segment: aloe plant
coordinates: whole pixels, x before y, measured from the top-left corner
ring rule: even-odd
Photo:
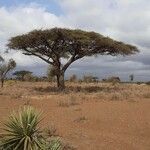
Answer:
[[[48,139],[43,136],[42,130],[40,130],[39,125],[40,121],[41,121],[40,117],[40,113],[36,112],[37,111],[33,108],[28,106],[29,107],[25,107],[16,114],[17,113],[12,113],[9,118],[7,122],[4,125],[4,133],[0,135],[0,150],[62,150],[62,146],[60,141],[59,139],[55,139],[47,140]]]
[[[38,125],[40,121],[40,114],[35,111],[32,107],[24,107],[23,109],[18,112],[18,114],[14,113],[9,117],[9,120],[3,125],[5,126],[3,130],[4,130],[4,134],[1,135],[2,138],[1,141],[0,145],[1,149],[10,150],[35,150],[42,149],[44,139],[38,126]]]

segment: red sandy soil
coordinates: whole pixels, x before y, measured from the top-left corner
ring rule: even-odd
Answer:
[[[20,97],[15,99],[15,97],[11,98],[10,95],[0,94],[0,121],[4,121],[10,113],[20,107],[28,104],[33,106],[39,110],[42,110],[43,114],[42,128],[53,125],[55,126],[59,135],[66,141],[73,145],[76,149],[81,150],[150,150],[150,99],[140,99],[135,97],[134,101],[132,100],[105,100],[93,99],[92,94],[88,94],[88,99],[81,99],[75,104],[71,104],[67,106],[62,106],[60,102],[64,97],[69,97],[65,94],[54,94],[45,96],[44,94],[37,96],[31,95],[26,99]]]

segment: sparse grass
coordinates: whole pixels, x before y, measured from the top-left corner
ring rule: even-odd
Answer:
[[[124,134],[119,134],[124,131],[129,138],[124,139],[126,143],[131,143],[130,141],[128,142],[127,139],[134,141],[129,137],[132,133],[137,139],[136,143],[138,146],[142,145],[146,150],[146,137],[149,137],[149,133],[146,126],[150,123],[149,117],[149,108],[150,104],[148,100],[150,97],[150,86],[145,84],[125,83],[121,83],[114,85],[111,83],[87,83],[81,82],[83,84],[66,82],[66,90],[62,92],[56,90],[56,84],[47,82],[21,82],[17,81],[17,82],[11,85],[6,85],[0,92],[0,97],[1,103],[0,108],[0,112],[1,122],[12,109],[16,109],[21,106],[33,106],[38,109],[44,111],[43,123],[39,126],[43,128],[49,126],[46,133],[48,137],[53,137],[56,142],[58,138],[62,140],[60,137],[72,143],[79,148],[83,145],[83,149],[88,149],[90,144],[92,148],[96,145],[99,149],[99,141],[102,141],[101,144],[104,144],[102,140],[98,134],[103,130],[104,136],[108,137],[109,135],[108,130],[112,133],[110,136],[115,136],[121,139],[119,144],[115,147],[116,143],[117,144],[115,140],[112,141],[114,147],[116,148],[121,142],[124,138]],[[143,142],[145,137],[145,143],[140,143],[141,139],[141,133],[138,131],[142,131],[146,136],[143,136]],[[70,144],[68,145],[64,145],[68,150],[75,149]],[[49,125],[52,121],[56,126]],[[142,115],[140,119],[138,119],[138,114]],[[147,124],[145,123],[145,119],[149,123]],[[139,137],[139,144],[137,143]],[[59,134],[61,135],[59,138]],[[130,103],[135,102],[137,103]]]
[[[67,107],[75,105],[76,105],[76,101],[80,100],[87,101],[93,99],[93,98],[99,100],[113,100],[117,99],[126,100],[137,98],[149,98],[150,88],[150,86],[149,86],[145,84],[140,84],[140,85],[133,83],[132,84],[128,83],[121,83],[114,85],[111,84],[113,83],[104,83],[100,82],[95,84],[96,83],[81,83],[83,84],[68,82],[66,84],[66,90],[62,92],[58,91],[56,87],[55,83],[43,82],[21,82],[17,81],[17,82],[12,85],[13,86],[9,86],[3,87],[5,88],[1,90],[0,95],[5,96],[9,96],[14,99],[23,99],[26,97],[30,98],[34,96],[38,98],[41,96],[41,97],[45,97],[51,95],[52,97],[54,96],[59,97],[61,96],[63,100],[59,102],[61,104],[57,104],[64,107]],[[114,96],[114,92],[116,95],[118,96]]]
[[[63,107],[69,107],[69,103],[61,100],[61,101],[58,102],[58,106]]]
[[[150,97],[150,93],[145,93],[143,96],[143,98],[145,98],[149,99]]]
[[[12,80],[7,80],[5,84],[7,85],[5,86],[12,86],[18,81]]]
[[[15,93],[10,96],[14,99],[19,99],[23,96],[22,95],[21,93]]]
[[[75,122],[83,122],[87,120],[88,119],[84,116],[82,116],[78,117],[78,118],[73,121]]]
[[[53,125],[49,125],[45,130],[45,136],[48,137],[55,137],[59,136],[57,132],[57,130],[55,126]]]
[[[31,106],[31,100],[29,99],[25,101],[27,102],[24,103],[24,105],[29,106]]]
[[[120,100],[120,99],[119,95],[115,94],[113,94],[111,98],[112,101],[116,101]]]
[[[72,145],[68,143],[64,143],[63,146],[63,150],[77,150],[77,148],[76,148]]]
[[[78,105],[80,104],[78,103],[75,96],[73,95],[69,96],[67,99],[61,100],[58,102],[58,106],[63,107],[68,107]]]
[[[81,111],[83,109],[79,108],[75,108],[77,109],[74,109],[74,111]]]

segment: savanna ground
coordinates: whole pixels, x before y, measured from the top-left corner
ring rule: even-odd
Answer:
[[[75,148],[79,150],[150,150],[150,86],[143,84],[139,85],[135,84],[118,84],[114,85],[110,83],[67,83],[67,87],[66,91],[60,93],[56,91],[54,87],[56,85],[46,82],[19,82],[7,81],[4,88],[0,90],[0,121],[3,123],[13,110],[17,110],[21,107],[25,105],[30,105],[34,107],[43,112],[42,115],[43,119],[41,123],[41,128],[49,127],[51,131],[60,136],[63,140],[71,145]],[[0,126],[2,127],[2,123]]]

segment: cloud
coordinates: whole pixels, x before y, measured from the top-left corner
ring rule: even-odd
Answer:
[[[136,45],[140,50],[140,54],[124,58],[119,56],[120,57],[115,57],[110,59],[99,57],[94,61],[91,59],[87,59],[84,64],[85,71],[92,72],[96,71],[96,67],[101,69],[97,74],[102,74],[109,75],[113,74],[118,73],[118,75],[123,76],[123,74],[129,74],[134,73],[139,77],[137,78],[142,80],[147,79],[148,73],[150,77],[150,71],[147,70],[150,69],[150,60],[149,62],[150,54],[149,50],[150,48],[150,25],[149,27],[150,21],[150,1],[144,0],[107,0],[109,1],[103,0],[60,0],[60,4],[66,15],[63,19],[66,19],[68,24],[69,24],[75,28],[81,28],[87,30],[93,30],[105,35],[105,36],[109,36],[117,40],[123,41],[132,44]],[[81,62],[74,70],[78,68],[83,69]],[[101,59],[103,60],[101,63]],[[74,65],[71,67],[75,67]],[[92,63],[95,62],[95,64]]]
[[[95,30],[107,36],[110,36],[115,38],[119,40],[123,40],[127,42],[139,44],[141,45],[142,41],[144,46],[146,42],[147,43],[146,39],[150,38],[150,26],[149,28],[150,20],[150,11],[149,7],[150,5],[150,1],[144,0],[107,0],[109,1],[103,0],[60,0],[60,4],[64,10],[66,14],[65,18],[72,26],[89,30]]]
[[[35,6],[31,6],[33,5],[25,7],[9,8],[1,7],[0,10],[0,17],[1,21],[0,25],[1,31],[1,38],[3,34],[4,39],[5,38],[12,36],[13,36],[20,33],[24,33],[36,28],[48,28],[58,26],[63,26],[63,24],[57,16],[48,12],[43,8],[42,8]]]
[[[11,7],[0,7],[0,49],[5,49],[5,45],[8,39],[12,36],[28,32],[33,29],[47,28],[56,27],[54,26],[61,27],[80,28],[86,30],[92,30],[121,41],[136,45],[141,51],[141,53],[133,56],[127,57],[120,57],[100,56],[97,58],[86,58],[76,62],[70,66],[66,74],[68,75],[73,73],[81,75],[85,73],[91,73],[101,77],[113,75],[117,75],[122,77],[124,79],[128,79],[128,75],[134,73],[137,77],[138,80],[148,80],[148,76],[150,76],[150,60],[149,62],[150,54],[149,50],[150,48],[150,25],[150,1],[144,0],[80,0],[55,0],[61,8],[62,14],[57,15],[50,12],[42,6],[35,3],[30,4],[25,6]],[[42,70],[46,70],[46,64],[40,60],[34,57],[31,59],[27,56],[25,56],[20,53],[11,52],[10,54],[6,55],[6,57],[13,57],[17,61],[19,65],[24,67],[31,68],[39,73],[39,66]]]
[[[62,27],[64,26],[63,22],[61,22],[59,17],[54,14],[48,12],[43,8],[36,5],[31,4],[31,5],[24,7],[24,6],[5,8],[7,7],[1,7],[0,10],[0,47],[1,51],[5,51],[6,49],[5,44],[6,46],[7,41],[10,37],[28,32],[34,29],[40,29],[56,27]],[[42,63],[42,61],[38,60],[34,57],[31,59],[27,56],[22,55],[21,53],[11,52],[9,54],[5,55],[6,58],[13,57],[20,66],[29,66],[36,65]]]

